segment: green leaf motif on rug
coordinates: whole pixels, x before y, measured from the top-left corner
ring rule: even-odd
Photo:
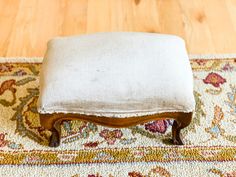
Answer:
[[[39,70],[36,69],[34,65],[29,65],[28,67],[31,72],[35,75],[37,76],[39,74]]]
[[[234,85],[230,84],[230,87],[231,91],[229,92],[227,92],[228,101],[226,101],[226,103],[229,107],[230,108],[230,112],[232,115],[236,115],[236,85]]]
[[[84,121],[79,120],[75,120],[73,121],[64,121],[62,124],[62,130],[61,128],[62,137],[65,139],[61,142],[66,143],[68,143],[73,142],[79,139],[84,138],[82,139],[87,139],[90,135],[90,133],[96,133],[98,130],[98,128],[96,124]]]
[[[14,105],[16,100],[15,94],[13,94],[13,98],[12,101],[8,101],[4,99],[0,99],[0,104],[5,105],[3,106],[8,107]]]
[[[195,108],[195,109],[192,120],[190,124],[187,128],[183,129],[182,132],[183,136],[186,136],[187,132],[188,134],[190,130],[191,131],[195,133],[196,133],[196,126],[201,126],[201,122],[200,121],[202,117],[206,117],[206,114],[204,110],[204,105],[201,99],[201,94],[196,91],[194,91],[194,95],[196,103]]]
[[[0,86],[0,95],[3,95],[5,91],[9,90],[12,94],[12,98],[13,97],[11,101],[7,100],[5,100],[9,97],[2,99],[0,99],[0,104],[6,107],[13,106],[16,102],[16,93],[17,89],[13,86],[19,86],[24,85],[32,81],[34,81],[37,79],[30,77],[29,77],[16,81],[15,79],[5,80]]]
[[[132,126],[134,127],[129,127],[129,128],[131,131],[133,135],[138,134],[140,134],[148,138],[154,139],[155,137],[156,139],[156,135],[154,134],[152,134],[144,130],[144,129],[137,126]]]
[[[225,136],[223,137],[229,141],[236,143],[236,136],[228,135],[223,135]]]
[[[131,144],[135,142],[136,142],[137,138],[122,138],[120,141],[120,143],[126,145]]]
[[[29,94],[24,97],[19,97],[20,103],[17,107],[13,108],[14,111],[16,111],[11,120],[16,121],[16,128],[15,132],[20,134],[22,137],[26,136],[31,139],[35,141],[36,141],[41,144],[46,145],[46,144],[45,140],[44,140],[34,132],[29,129],[25,127],[23,113],[25,106],[28,103],[33,99],[37,97],[39,95],[39,91],[38,88],[27,88],[27,93]]]
[[[214,61],[214,63],[212,65],[210,70],[218,70],[221,63],[221,61],[216,61],[218,60]]]
[[[32,81],[35,81],[37,79],[30,77],[26,77],[28,78],[25,78],[16,82],[15,85],[18,86],[26,84]]]

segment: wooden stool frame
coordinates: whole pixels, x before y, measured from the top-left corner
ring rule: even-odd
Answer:
[[[68,114],[62,113],[44,114],[40,114],[40,121],[42,126],[52,132],[52,134],[49,141],[49,146],[52,147],[58,147],[60,144],[61,129],[60,124],[61,126],[62,121],[77,120],[81,120],[90,122],[105,126],[116,128],[123,128],[151,121],[157,120],[170,119],[174,119],[174,122],[172,128],[172,140],[174,145],[183,145],[183,143],[180,137],[180,130],[188,126],[190,123],[192,119],[192,112],[188,113],[180,112],[164,112],[166,113],[162,113],[144,116],[136,117],[118,118],[114,118],[98,116],[90,115],[74,114],[66,113]]]

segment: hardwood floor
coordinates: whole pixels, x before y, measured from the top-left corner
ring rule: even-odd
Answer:
[[[236,0],[2,0],[0,3],[0,56],[43,56],[46,48],[46,44],[48,40],[55,36],[80,35],[80,34],[107,31],[139,31],[163,33],[176,34],[183,37],[186,40],[188,52],[192,54],[219,53],[236,53]]]

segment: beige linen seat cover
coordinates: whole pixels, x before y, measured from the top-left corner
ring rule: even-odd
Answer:
[[[99,33],[88,35],[65,37],[58,37],[53,39],[48,42],[47,49],[43,62],[40,78],[40,94],[38,102],[38,111],[41,113],[77,113],[81,114],[120,118],[134,116],[141,116],[165,112],[192,112],[195,106],[195,102],[193,94],[193,80],[192,72],[188,56],[185,47],[184,40],[177,36],[149,33],[121,32],[113,32],[109,33]]]

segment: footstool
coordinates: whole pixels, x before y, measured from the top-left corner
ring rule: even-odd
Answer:
[[[193,92],[193,79],[192,72],[188,56],[185,48],[185,44],[184,40],[177,36],[151,33],[125,32],[109,32],[107,33],[99,33],[87,35],[67,37],[56,37],[48,42],[40,74],[40,92],[37,109],[40,115],[41,125],[52,132],[49,142],[49,146],[56,147],[60,145],[60,126],[62,121],[78,119],[91,122],[110,127],[124,127],[131,126],[155,120],[164,119],[174,119],[172,130],[173,145],[182,145],[183,143],[180,137],[180,130],[184,128],[190,124],[195,104]]]

